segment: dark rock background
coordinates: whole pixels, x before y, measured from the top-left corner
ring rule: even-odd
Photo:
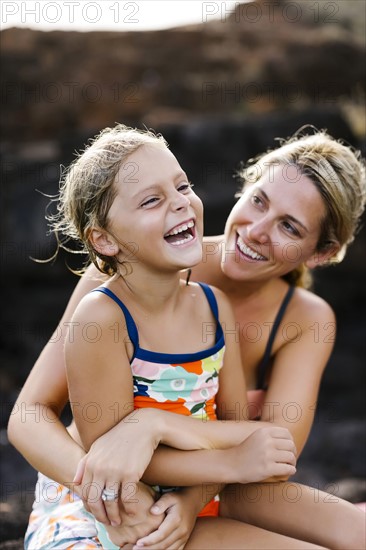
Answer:
[[[68,164],[87,139],[104,127],[118,121],[142,127],[146,125],[162,132],[204,201],[207,235],[221,232],[238,186],[233,176],[240,162],[276,145],[275,138],[289,136],[305,123],[327,129],[331,134],[365,150],[365,120],[364,19],[363,2],[346,2],[321,3],[317,18],[306,2],[276,2],[268,10],[268,2],[250,3],[261,16],[254,22],[248,5],[238,5],[231,17],[198,25],[162,31],[126,33],[39,32],[26,29],[11,29],[1,32],[2,100],[6,105],[2,117],[2,204],[1,219],[2,249],[1,396],[2,408],[0,442],[2,453],[1,470],[2,482],[0,547],[20,548],[22,542],[2,543],[22,536],[32,500],[35,472],[7,442],[6,423],[16,396],[42,347],[53,332],[77,279],[65,265],[80,266],[74,259],[61,254],[53,264],[38,264],[29,257],[47,258],[54,252],[54,243],[47,235],[43,212],[49,200],[42,194],[53,195],[57,192],[60,164]],[[361,231],[342,264],[316,273],[314,290],[332,304],[338,319],[337,343],[322,383],[316,420],[295,479],[354,501],[366,500],[365,477],[365,321],[366,231]],[[340,7],[335,16],[328,12],[330,4]]]

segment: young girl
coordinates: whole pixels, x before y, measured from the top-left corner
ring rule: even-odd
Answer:
[[[234,307],[245,370],[248,374],[250,388],[255,388],[256,368],[263,354],[267,397],[262,409],[262,420],[271,410],[276,423],[288,426],[301,449],[311,426],[320,377],[332,346],[321,340],[316,346],[308,336],[315,319],[322,324],[335,321],[330,308],[321,300],[305,290],[297,289],[289,300],[287,274],[299,270],[304,262],[312,265],[329,260],[336,251],[351,240],[364,202],[364,184],[362,166],[353,152],[320,132],[317,136],[295,140],[290,147],[282,147],[269,158],[263,157],[263,166],[269,169],[257,171],[257,181],[251,178],[244,194],[229,219],[225,237],[210,238],[205,242],[204,257],[196,277],[214,281],[227,292]],[[356,547],[362,539],[356,527],[363,520],[352,506],[341,502],[326,504],[326,495],[319,493],[316,506],[313,492],[301,486],[270,485],[270,498],[265,502],[265,486],[256,487],[264,496],[246,503],[242,492],[236,491],[234,499],[224,499],[220,512],[225,513],[224,506],[235,505],[229,512],[256,525],[335,548]],[[53,402],[62,407],[67,398],[62,362],[57,355],[58,345],[48,345],[37,364],[19,398],[29,404],[40,402],[45,411],[40,424],[31,426],[34,444],[29,444],[23,433],[23,427],[16,414],[11,418],[10,433],[13,440],[33,464],[47,474],[61,481],[72,479],[78,459],[84,452],[68,437],[49,403]],[[154,411],[153,416],[144,415],[137,424],[120,424],[98,439],[87,456],[85,483],[94,481],[100,486],[106,486],[109,471],[113,470],[112,480],[135,481],[140,478],[152,452],[133,452],[148,448],[146,440],[151,433],[154,447],[163,437],[165,420]],[[158,448],[149,469],[156,477],[155,457],[159,459],[159,483],[177,484],[178,470],[180,485],[211,481],[205,474],[215,467],[215,481],[231,482],[234,478],[225,470],[227,454],[216,455],[221,451],[196,451],[191,461],[189,452],[185,452],[183,464],[178,451]],[[168,510],[168,514],[157,534],[144,539],[145,545],[155,543],[159,548],[168,547],[172,538],[163,527],[168,525],[171,531],[178,505],[171,503],[184,500],[187,510],[187,496],[171,492],[159,499],[160,511]],[[275,320],[274,327],[299,322],[303,338],[284,339],[282,330],[273,332],[265,353],[265,333],[253,343],[243,329],[250,323],[265,328]],[[239,547],[287,547],[284,541],[275,533],[253,528]],[[71,315],[82,295],[95,286],[95,279],[84,277],[67,310],[61,324],[70,321]],[[295,401],[303,405],[301,420],[293,424],[281,414],[285,405]],[[89,506],[102,521],[106,515],[102,501],[97,499]],[[273,173],[271,166],[278,169],[279,161],[286,166],[301,166],[301,171],[294,176],[286,170]],[[176,540],[185,541],[194,521],[184,519],[185,533],[175,529]],[[283,499],[284,490],[300,487],[301,500]],[[45,440],[64,454],[45,458]],[[205,534],[205,545],[217,545],[215,529]],[[51,386],[46,372],[50,362],[58,376]],[[290,251],[291,247],[303,251],[298,258],[282,256],[283,250]],[[124,448],[128,448],[136,459],[136,465],[126,464]],[[116,521],[115,503],[106,501],[108,516]],[[282,319],[275,315],[285,295],[287,308]],[[331,243],[321,238],[326,230],[333,233]],[[320,185],[320,194],[311,194],[315,183]],[[328,188],[327,200],[323,201],[322,185]],[[299,222],[308,230],[298,234]],[[225,411],[235,412],[238,408],[226,406]],[[328,214],[338,206],[338,215]],[[204,336],[207,340],[209,331],[206,323]],[[226,548],[230,544],[228,537],[222,545]],[[262,225],[262,230],[257,233],[252,229]],[[131,426],[137,435],[131,440]],[[53,419],[55,423],[43,422],[44,418]],[[261,411],[254,406],[255,415],[259,416]]]

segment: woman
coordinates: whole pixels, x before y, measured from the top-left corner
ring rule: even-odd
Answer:
[[[319,329],[328,335],[335,322],[333,313],[325,302],[299,286],[292,292],[290,285],[299,284],[304,275],[304,267],[312,268],[329,263],[340,257],[353,238],[365,200],[364,170],[358,155],[320,131],[313,136],[296,138],[264,156],[245,173],[246,183],[243,194],[228,219],[224,236],[205,240],[203,263],[193,271],[194,278],[213,284],[226,292],[234,309],[247,385],[250,390],[259,390],[249,411],[252,416],[289,428],[300,453],[310,431],[321,376],[332,349],[330,338],[319,338],[320,342],[314,342],[312,327],[315,322],[319,323]],[[11,440],[33,465],[52,478],[62,481],[73,479],[76,461],[85,454],[75,443],[58,420],[58,413],[68,400],[62,351],[63,340],[59,338],[44,349],[19,397],[18,403],[37,404],[41,407],[40,423],[24,426],[18,414],[12,415],[9,432]],[[93,462],[98,454],[107,471],[120,447],[116,432],[102,436],[100,446],[96,445],[89,454],[84,479],[94,479]],[[275,506],[265,506],[262,501],[240,509],[244,520],[280,532],[284,530],[280,518],[272,527]],[[101,283],[95,268],[89,268],[74,293],[59,326],[63,334],[81,297]],[[352,533],[334,536],[334,516],[325,520],[317,543],[342,548],[348,544]],[[224,499],[221,513],[233,516],[232,501]],[[45,458],[50,447],[58,450],[57,455]],[[205,326],[202,333],[204,339],[213,327]],[[99,503],[90,509],[101,515]],[[301,537],[294,524],[292,536]],[[53,377],[51,385],[48,374],[51,364]],[[291,512],[296,517],[296,507],[291,503]],[[311,524],[314,511],[306,516]],[[272,325],[277,331],[268,337]],[[125,475],[121,464],[120,480]],[[283,319],[276,318],[280,310]],[[33,436],[29,442],[29,429]]]

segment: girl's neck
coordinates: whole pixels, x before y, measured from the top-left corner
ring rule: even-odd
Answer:
[[[156,312],[170,304],[173,308],[179,298],[180,282],[180,276],[179,272],[174,273],[158,274],[143,272],[143,273],[136,271],[136,266],[132,266],[132,272],[127,274],[121,273],[113,277],[113,282],[123,294],[125,298],[131,297],[135,303],[148,312]]]

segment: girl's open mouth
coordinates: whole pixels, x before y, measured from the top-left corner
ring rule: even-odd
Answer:
[[[174,246],[179,246],[185,244],[189,242],[195,238],[195,222],[191,220],[175,227],[166,234],[164,235],[164,239],[170,244]]]

